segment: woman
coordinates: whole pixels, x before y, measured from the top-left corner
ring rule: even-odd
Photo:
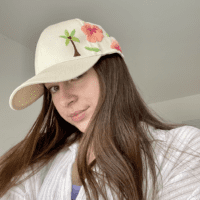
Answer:
[[[101,26],[84,22],[77,18],[49,26],[42,33],[37,44],[35,58],[35,71],[36,75],[18,87],[12,94],[10,98],[10,107],[14,110],[20,110],[28,107],[44,94],[42,109],[35,123],[25,138],[1,157],[0,166],[0,199],[19,200],[41,200],[100,199],[156,200],[198,199],[200,195],[200,129],[182,124],[168,124],[149,109],[138,92],[127,67],[119,44],[114,38],[109,36]]]

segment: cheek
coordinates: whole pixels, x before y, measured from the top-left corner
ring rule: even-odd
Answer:
[[[93,82],[88,89],[88,98],[89,96],[92,100],[93,98],[93,101],[96,101],[94,102],[98,101],[100,93],[100,88],[99,88],[97,83],[95,82]]]
[[[54,106],[56,110],[57,110],[60,115],[62,114],[62,110],[60,105],[59,104],[59,100],[55,100],[55,99],[54,97],[53,102]]]

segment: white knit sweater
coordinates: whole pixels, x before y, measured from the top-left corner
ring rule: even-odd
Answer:
[[[162,146],[164,150],[160,149],[156,141],[154,144],[154,148],[157,158],[156,162],[161,171],[162,179],[158,176],[159,183],[158,200],[200,200],[200,157],[197,157],[176,151],[175,148],[200,156],[200,129],[190,126],[184,126],[168,131],[151,129],[151,132],[155,139],[163,140]],[[10,189],[0,200],[71,200],[72,183],[71,178],[72,164],[74,163],[78,147],[78,143],[75,143],[67,149],[61,151],[48,165],[43,168],[36,174],[24,182],[19,186]],[[77,200],[86,200],[85,190],[82,185],[76,199]],[[117,200],[117,199],[114,193],[114,197],[107,185],[106,189],[110,200]],[[171,142],[174,148],[169,151],[169,153],[165,155],[167,148]],[[151,196],[151,186],[148,189],[148,200]],[[101,173],[96,165],[93,169]],[[100,195],[100,200],[104,199]]]

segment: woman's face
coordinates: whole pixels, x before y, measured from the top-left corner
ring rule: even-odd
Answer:
[[[58,112],[62,118],[79,129],[82,132],[84,132],[96,108],[98,101],[100,92],[99,81],[98,76],[96,72],[93,68],[93,67],[80,76],[69,81],[60,82],[56,83],[46,83],[44,84],[46,88],[50,91],[52,98],[52,100]],[[78,115],[80,116],[76,118],[72,118],[70,115],[76,111],[80,111],[78,110],[86,110],[82,113]]]

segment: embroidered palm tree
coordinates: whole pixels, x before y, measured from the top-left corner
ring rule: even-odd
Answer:
[[[66,42],[65,43],[67,47],[70,41],[71,41],[72,44],[74,48],[75,52],[74,53],[74,57],[79,56],[80,56],[80,54],[77,50],[76,46],[75,46],[74,42],[79,42],[80,44],[80,40],[78,38],[74,37],[75,32],[75,28],[71,33],[69,36],[69,33],[66,29],[65,32],[65,36],[59,36],[62,38],[66,39]]]

